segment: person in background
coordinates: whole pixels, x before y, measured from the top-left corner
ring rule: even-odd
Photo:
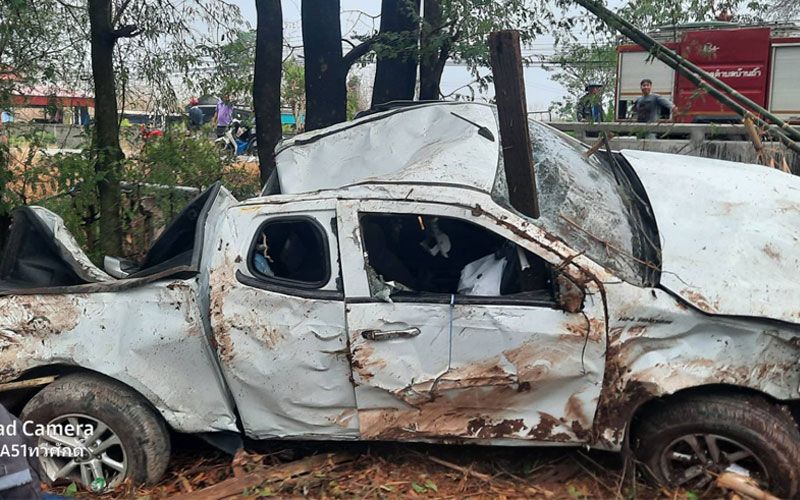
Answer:
[[[226,130],[231,123],[233,115],[233,107],[230,101],[230,97],[226,92],[220,99],[217,104],[215,113],[211,124],[216,127],[216,136],[221,137],[224,135]]]
[[[590,82],[585,87],[586,94],[580,98],[577,104],[577,121],[602,122],[604,115],[602,105],[602,85],[595,82]]]
[[[677,107],[668,99],[658,94],[652,93],[652,81],[649,79],[643,79],[640,83],[640,88],[642,93],[641,97],[637,98],[633,105],[633,111],[636,115],[637,122],[644,123],[658,122],[662,109],[668,110],[673,114],[677,111]]]
[[[3,129],[4,128],[2,120],[0,122],[0,168],[4,169],[7,167],[8,157],[8,142],[7,138]]]
[[[8,160],[8,138],[4,129],[4,123],[8,123],[0,120],[0,168],[6,168]]]
[[[82,126],[86,126],[88,127],[91,123],[91,118],[88,111],[88,107],[83,106],[85,107],[80,107],[80,125]]]
[[[140,124],[140,136],[142,140],[146,142],[158,138],[163,137],[163,131],[162,131],[147,124]]]
[[[202,110],[199,106],[199,100],[196,98],[191,98],[188,106],[189,128],[191,130],[199,130],[203,124],[204,118]]]

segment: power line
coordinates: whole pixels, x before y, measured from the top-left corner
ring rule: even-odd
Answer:
[[[611,61],[595,60],[545,60],[543,61],[532,61],[524,63],[524,66],[551,66],[574,65],[580,65],[615,66],[615,62]],[[449,62],[445,65],[450,66],[466,67],[468,64],[464,62]]]

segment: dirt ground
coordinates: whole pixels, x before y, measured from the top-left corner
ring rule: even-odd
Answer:
[[[200,499],[241,497],[248,498],[299,496],[318,498],[344,497],[377,498],[425,497],[432,498],[530,498],[561,499],[618,498],[697,498],[696,494],[655,488],[642,481],[639,474],[617,454],[566,448],[520,448],[380,443],[273,443],[259,443],[234,459],[205,445],[178,445],[169,469],[161,482],[155,486],[135,488],[126,485],[101,496],[105,498],[121,498],[153,499],[182,497]],[[65,493],[65,487],[58,487],[52,492]]]

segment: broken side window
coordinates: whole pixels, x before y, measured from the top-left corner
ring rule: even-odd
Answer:
[[[388,286],[392,297],[401,294],[452,294],[490,297],[509,296],[550,301],[554,300],[551,268],[544,260],[500,236],[478,225],[457,218],[399,214],[363,214],[360,220],[364,243],[369,267],[367,271],[371,282],[377,279],[385,286],[371,286],[373,295],[380,296]]]
[[[249,268],[253,276],[269,281],[291,286],[298,286],[304,288],[320,288],[329,281],[330,271],[327,238],[323,229],[316,220],[305,217],[286,217],[266,221],[259,228],[251,245],[248,262]]]

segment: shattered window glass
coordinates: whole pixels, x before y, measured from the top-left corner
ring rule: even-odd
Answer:
[[[594,156],[586,159],[583,154],[586,150],[580,143],[538,122],[529,121],[541,217],[533,222],[561,238],[574,250],[585,253],[590,259],[607,268],[626,281],[641,286],[653,284],[653,270],[658,268],[658,260],[652,256],[658,252],[652,227],[646,227],[640,213],[645,203],[634,191],[624,172],[618,172]],[[508,206],[508,196],[497,183],[494,194],[504,206]]]
[[[249,261],[249,267],[255,276],[271,281],[293,285],[301,285],[307,288],[318,288],[324,286],[330,277],[327,241],[323,231],[314,220],[304,218],[289,217],[265,222],[260,226],[253,241]]]
[[[550,268],[543,260],[500,236],[478,225],[457,218],[401,214],[367,214],[361,216],[361,226],[368,264],[367,273],[371,294],[384,300],[398,293],[415,293],[452,294],[490,297],[512,295],[539,300],[553,300]]]

